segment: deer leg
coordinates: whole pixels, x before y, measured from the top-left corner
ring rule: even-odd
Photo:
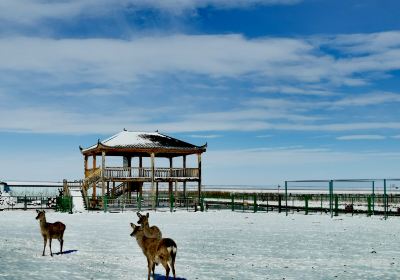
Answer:
[[[165,267],[166,271],[166,279],[169,279],[169,275],[170,269],[168,263],[167,263]]]
[[[154,278],[155,275],[155,264],[153,261],[152,268],[152,272]]]
[[[61,238],[59,239],[60,245],[60,254],[63,254],[63,239]]]
[[[173,260],[171,263],[171,267],[174,278],[175,279],[176,279],[175,266],[175,264]]]
[[[151,270],[151,266],[149,258],[147,258],[148,266],[148,280],[150,280]]]
[[[47,242],[47,238],[45,236],[44,238],[44,244],[42,256],[45,256],[45,250]]]
[[[52,238],[49,238],[49,242],[50,252],[51,256],[53,256],[51,246],[52,242]]]

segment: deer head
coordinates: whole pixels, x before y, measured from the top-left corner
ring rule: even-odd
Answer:
[[[36,216],[36,220],[43,220],[41,219],[45,218],[45,211],[43,210],[44,211],[37,210],[35,211],[39,214]]]
[[[145,214],[147,215],[141,215],[138,211],[137,214],[139,218],[138,222],[137,223],[141,225],[149,224],[148,223],[149,213]]]
[[[132,223],[130,223],[130,227],[131,226],[133,230],[131,234],[130,235],[131,237],[135,237],[138,232],[139,232],[140,228],[140,226],[138,226]]]

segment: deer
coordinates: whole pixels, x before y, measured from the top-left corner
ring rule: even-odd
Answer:
[[[177,252],[177,246],[174,240],[169,238],[165,238],[159,239],[146,237],[143,228],[132,223],[130,223],[133,230],[130,236],[135,237],[137,242],[143,253],[146,256],[148,265],[148,280],[150,280],[151,271],[154,277],[155,264],[161,263],[166,271],[166,279],[170,278],[169,277],[170,269],[171,269],[175,280],[176,279],[175,266],[175,260]]]
[[[64,253],[63,252],[63,244],[64,242],[63,237],[66,226],[61,222],[58,221],[54,223],[48,223],[46,222],[45,211],[43,210],[44,211],[37,210],[37,215],[36,220],[40,220],[40,230],[43,237],[44,243],[43,251],[42,256],[45,256],[45,250],[47,243],[49,239],[49,243],[50,253],[53,258],[52,248],[51,250],[52,239],[58,239],[60,243],[60,254]]]
[[[149,213],[148,213],[145,215],[140,214],[140,212],[137,212],[137,217],[138,215],[139,219],[137,223],[140,224],[140,225],[144,232],[145,236],[149,238],[153,238],[162,239],[162,234],[160,230],[157,226],[149,226],[148,217],[149,219]]]

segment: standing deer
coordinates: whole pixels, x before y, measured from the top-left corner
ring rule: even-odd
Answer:
[[[147,215],[141,215],[138,211],[137,213],[137,217],[138,215],[139,219],[137,223],[141,225],[141,227],[143,230],[146,237],[151,238],[155,238],[160,239],[162,238],[162,234],[160,230],[157,226],[149,226],[148,217],[149,219],[149,213],[145,214]]]
[[[133,231],[130,235],[135,238],[139,246],[142,250],[147,259],[148,265],[148,280],[150,280],[150,276],[152,271],[154,277],[155,264],[161,263],[164,267],[166,271],[166,279],[168,279],[170,270],[171,268],[175,280],[176,279],[175,268],[175,260],[177,252],[177,245],[172,239],[168,238],[156,239],[158,238],[149,238],[145,236],[144,231],[141,227],[131,223]]]
[[[51,248],[52,240],[53,239],[58,239],[60,243],[60,254],[62,254],[63,244],[64,240],[63,239],[64,232],[66,227],[63,223],[58,221],[54,223],[48,223],[46,222],[45,211],[41,211],[37,210],[38,216],[37,214],[36,220],[40,220],[40,228],[44,241],[44,246],[42,256],[45,256],[45,250],[47,242],[48,239],[49,241],[50,253],[52,257],[53,255]]]

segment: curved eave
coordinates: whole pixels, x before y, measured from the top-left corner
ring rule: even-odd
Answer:
[[[196,154],[206,152],[207,144],[200,146],[196,146],[192,148],[185,148],[173,147],[169,148],[157,147],[113,147],[105,145],[98,141],[97,145],[86,149],[79,147],[82,154],[86,156],[96,155],[100,155],[103,151],[110,155],[115,155],[117,156],[127,154],[147,154],[154,153],[160,155],[185,155]]]

